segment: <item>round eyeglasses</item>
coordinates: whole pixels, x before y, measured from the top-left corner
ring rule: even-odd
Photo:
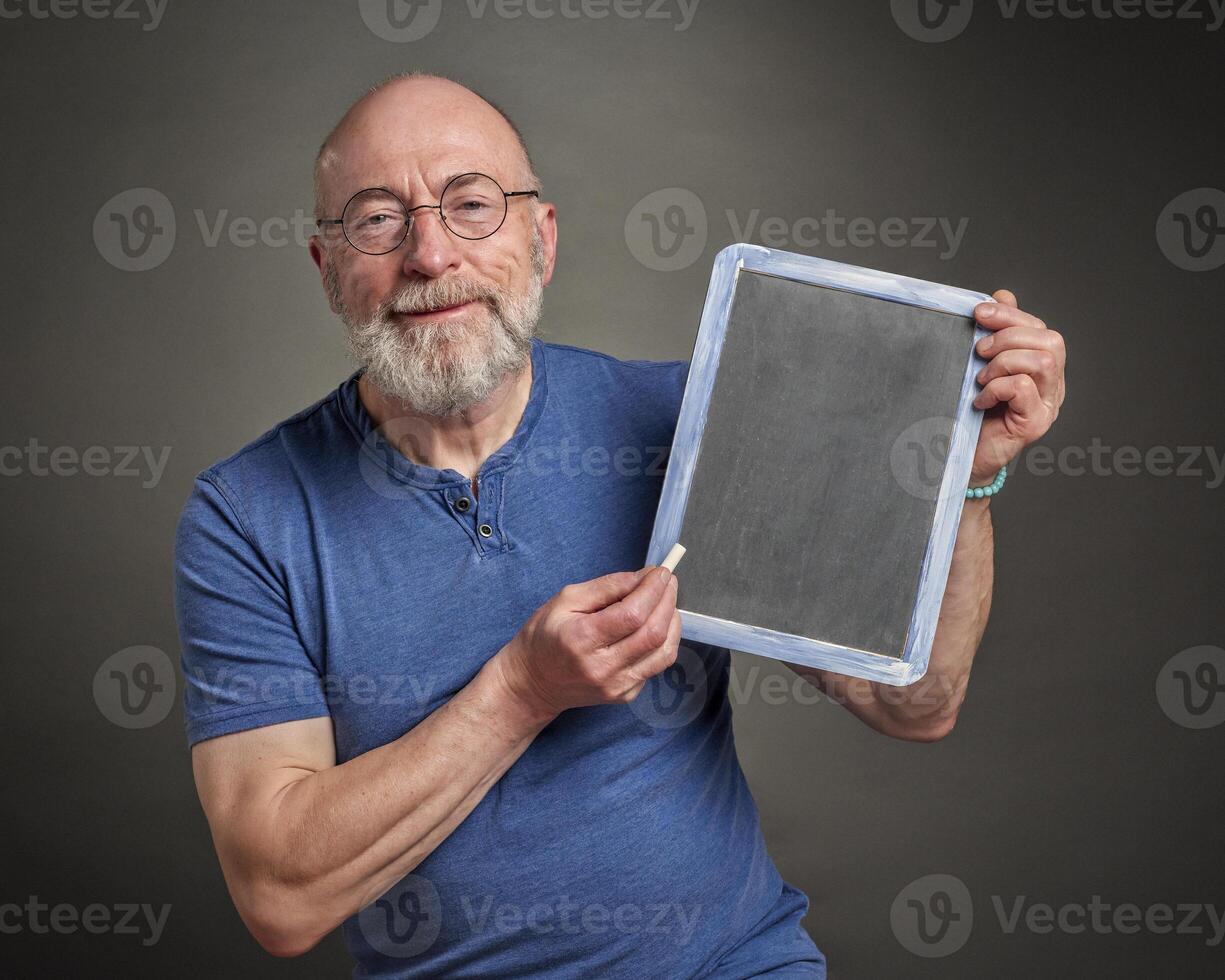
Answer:
[[[453,234],[465,240],[481,240],[495,234],[506,220],[509,198],[525,196],[540,197],[537,190],[505,192],[493,177],[475,172],[455,176],[446,184],[438,205],[423,205],[410,209],[392,192],[384,188],[369,188],[359,191],[348,200],[340,218],[319,219],[316,225],[339,225],[347,241],[357,250],[372,255],[386,254],[398,248],[411,230],[416,212],[425,209],[437,210],[444,226]]]

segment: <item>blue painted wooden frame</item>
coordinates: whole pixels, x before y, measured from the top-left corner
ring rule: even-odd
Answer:
[[[976,292],[744,243],[725,247],[716,257],[647,556],[647,564],[659,564],[679,538],[740,271],[751,271],[972,318],[975,305],[993,298]],[[986,362],[976,354],[976,344],[989,332],[978,325],[963,379],[948,453],[903,654],[898,658],[687,611],[680,605],[683,638],[895,685],[914,683],[926,672],[983,414],[971,405],[977,391],[976,375]]]

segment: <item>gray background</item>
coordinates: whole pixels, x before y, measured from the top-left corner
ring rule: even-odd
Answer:
[[[906,35],[885,0],[852,4],[703,0],[686,31],[671,20],[478,16],[451,0],[428,38],[397,44],[367,28],[356,3],[169,3],[155,31],[129,19],[36,18],[26,3],[0,22],[4,68],[4,447],[171,446],[169,464],[155,488],[124,476],[3,476],[5,681],[0,765],[5,781],[0,902],[172,904],[163,938],[148,949],[133,935],[0,933],[0,968],[7,976],[344,976],[349,963],[337,936],[300,961],[272,960],[248,938],[228,900],[193,788],[178,702],[162,722],[132,731],[109,722],[93,693],[94,674],[112,653],[146,644],[179,658],[171,600],[171,532],[195,472],[328,391],[350,368],[303,247],[206,245],[193,212],[263,220],[310,210],[310,162],[317,144],[351,99],[383,75],[412,67],[453,74],[500,101],[526,132],[561,224],[559,271],[546,299],[544,336],[626,357],[688,357],[714,251],[738,238],[725,215],[819,216],[970,219],[961,249],[817,244],[795,250],[981,290],[1008,287],[1069,339],[1071,396],[1047,446],[1212,447],[1220,453],[1223,271],[1162,252],[1157,217],[1180,194],[1221,184],[1224,36],[1201,21],[1017,15],[980,3],[960,36],[933,44]],[[1225,726],[1195,728],[1169,697],[1169,659],[1187,648],[1225,645],[1221,599],[1222,493],[1210,476],[1046,471],[1022,464],[997,503],[997,598],[959,725],[934,746],[888,741],[831,704],[801,704],[781,666],[738,657],[736,720],[740,748],[776,862],[813,900],[807,924],[840,978],[910,977],[1219,975],[1222,952],[1200,935],[1005,931],[991,897],[1051,903],[1223,903],[1220,755]],[[173,251],[156,269],[118,270],[93,240],[94,219],[111,196],[142,186],[166,194],[178,223]],[[696,194],[708,216],[709,240],[686,267],[663,272],[625,227],[642,198],[668,187]],[[890,908],[930,873],[956,877],[973,901],[973,929],[958,950],[930,959]],[[1223,696],[1202,721],[1222,721]]]

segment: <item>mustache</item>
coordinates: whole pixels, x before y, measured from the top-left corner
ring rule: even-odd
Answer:
[[[377,309],[378,319],[383,319],[393,312],[418,314],[472,302],[485,302],[496,310],[500,308],[502,298],[500,290],[493,286],[468,278],[453,276],[440,279],[434,279],[407,283]]]

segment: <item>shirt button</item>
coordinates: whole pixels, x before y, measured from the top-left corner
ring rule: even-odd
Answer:
[[[455,508],[462,513],[468,511],[470,507],[470,502],[469,498],[465,496],[457,499],[454,503]]]
[[[478,528],[479,533],[484,537],[488,538],[492,535],[493,531],[492,527],[486,523],[482,523]]]

